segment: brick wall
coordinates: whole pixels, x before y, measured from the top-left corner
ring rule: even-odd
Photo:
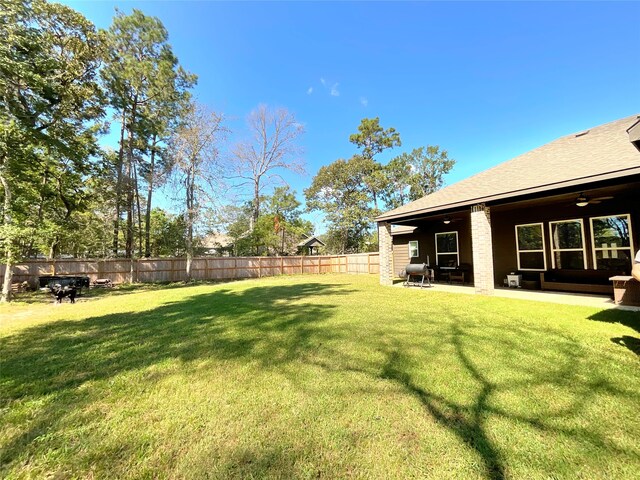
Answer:
[[[379,222],[378,227],[379,253],[379,261],[380,283],[382,285],[393,285],[393,276],[392,245],[391,224],[386,222]]]
[[[475,290],[477,294],[492,295],[494,290],[493,256],[492,247],[491,228],[490,209],[483,204],[479,204],[472,207],[471,212],[471,227]]]

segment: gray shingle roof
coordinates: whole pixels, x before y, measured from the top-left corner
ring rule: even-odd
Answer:
[[[640,173],[640,153],[631,142],[627,131],[640,120],[640,115],[635,115],[563,137],[468,178],[446,187],[438,191],[376,217],[378,221],[388,220],[408,215],[431,212],[488,201],[497,197],[506,197],[552,189],[571,184],[587,183],[609,176],[623,176]]]
[[[311,247],[320,246],[325,246],[325,243],[320,240],[317,236],[314,235],[303,240],[296,246],[301,247],[306,247],[313,246]]]

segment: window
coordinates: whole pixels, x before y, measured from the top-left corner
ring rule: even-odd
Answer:
[[[542,271],[546,270],[546,262],[545,247],[543,235],[543,223],[516,225],[516,242],[518,270],[525,270]]]
[[[632,252],[631,247],[632,243],[631,234],[630,216],[627,214],[622,215],[603,217],[594,217],[590,219],[591,227],[594,268],[598,269],[615,270],[629,272],[631,267]]]
[[[457,231],[452,232],[435,233],[436,253],[436,263],[439,267],[452,269],[457,267],[459,264],[458,241],[458,237]]]
[[[584,233],[583,223],[581,219],[572,220],[558,221],[549,223],[552,260],[553,267],[559,269],[587,269],[587,261],[585,252]]]
[[[409,254],[410,258],[418,257],[419,256],[419,252],[418,241],[409,241]]]

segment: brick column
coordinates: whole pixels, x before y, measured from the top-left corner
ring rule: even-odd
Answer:
[[[474,280],[475,290],[477,294],[492,295],[494,290],[493,256],[491,230],[490,209],[483,204],[473,205],[471,212],[471,226]]]
[[[379,255],[379,261],[380,283],[382,285],[393,285],[392,247],[391,224],[386,222],[379,222],[378,227]]]

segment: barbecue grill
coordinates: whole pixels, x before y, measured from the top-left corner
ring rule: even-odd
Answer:
[[[75,287],[79,295],[81,292],[82,288],[89,288],[90,284],[90,280],[88,276],[67,276],[45,275],[38,278],[40,288],[47,288],[52,289],[56,285],[60,285],[62,288],[67,287]]]
[[[412,285],[417,286],[424,287],[425,281],[426,280],[428,286],[431,287],[432,271],[426,263],[422,264],[408,264],[405,268],[406,276],[406,280],[404,284],[406,286]]]

